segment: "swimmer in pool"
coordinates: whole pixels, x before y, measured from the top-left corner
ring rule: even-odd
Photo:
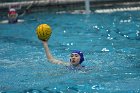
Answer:
[[[14,8],[10,8],[12,9],[9,9],[8,14],[8,20],[4,20],[0,21],[0,23],[5,24],[10,23],[11,24],[24,22],[24,20],[20,19],[19,20],[19,16],[23,16],[22,15],[18,15],[18,14]]]
[[[14,8],[10,8],[12,9],[9,9],[8,14],[8,23],[17,23],[18,21],[18,14]]]
[[[73,51],[70,56],[70,62],[64,62],[60,60],[54,58],[51,53],[48,46],[48,42],[46,41],[42,41],[46,54],[48,61],[55,64],[58,64],[66,66],[77,67],[79,68],[84,67],[80,64],[84,61],[84,57],[82,52],[78,50]]]

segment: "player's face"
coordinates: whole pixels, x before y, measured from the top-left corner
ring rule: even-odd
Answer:
[[[17,18],[17,14],[11,14],[10,13],[9,18],[13,19],[16,19]]]
[[[80,59],[80,55],[77,53],[72,53],[70,57],[70,61],[72,65],[76,66],[79,65]]]

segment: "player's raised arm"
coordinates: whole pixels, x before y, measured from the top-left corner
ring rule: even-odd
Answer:
[[[52,31],[50,26],[46,24],[42,24],[38,26],[36,30],[37,35],[40,40],[42,41],[45,51],[47,58],[49,61],[50,62],[56,64],[69,65],[71,64],[69,63],[67,63],[57,59],[54,57],[52,55],[50,51],[48,46],[48,42],[47,42],[49,39],[51,35]]]

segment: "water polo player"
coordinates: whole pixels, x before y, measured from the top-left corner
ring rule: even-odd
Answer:
[[[49,61],[50,62],[56,64],[61,64],[67,66],[79,67],[77,68],[82,67],[84,66],[81,66],[81,64],[84,60],[84,56],[82,52],[78,50],[73,51],[70,56],[70,62],[64,62],[60,60],[55,59],[50,52],[49,49],[47,41],[42,41],[43,45],[45,49],[46,54]]]
[[[84,66],[81,66],[81,64],[84,60],[84,56],[82,52],[78,50],[74,50],[71,54],[70,58],[70,62],[65,62],[57,59],[53,57],[50,51],[48,46],[48,42],[46,41],[48,41],[50,36],[51,36],[51,31],[52,33],[51,28],[49,25],[45,24],[42,24],[38,26],[36,30],[36,33],[38,37],[42,42],[46,53],[47,58],[49,61],[50,62],[55,64],[59,64],[72,67],[79,67],[77,68],[82,67]]]
[[[17,23],[18,21],[18,14],[14,8],[10,8],[12,9],[9,9],[8,16],[8,23]]]

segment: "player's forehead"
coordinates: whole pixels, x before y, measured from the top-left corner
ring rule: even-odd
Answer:
[[[71,53],[71,55],[80,55],[77,53]]]

